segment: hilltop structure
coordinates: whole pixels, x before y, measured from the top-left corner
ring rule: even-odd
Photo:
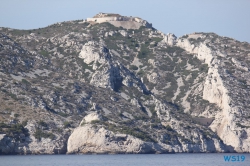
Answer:
[[[87,17],[86,22],[92,22],[99,23],[108,22],[117,27],[122,27],[126,29],[138,29],[142,26],[144,26],[148,28],[152,28],[152,24],[147,22],[147,21],[142,19],[138,17],[132,17],[122,16],[118,14],[108,13],[99,13],[92,18],[88,18]]]

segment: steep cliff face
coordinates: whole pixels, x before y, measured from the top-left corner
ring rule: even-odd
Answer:
[[[115,133],[102,127],[93,125],[93,121],[96,121],[96,118],[90,118],[93,120],[89,121],[90,117],[94,117],[92,116],[97,114],[91,113],[85,117],[83,123],[73,131],[68,140],[67,147],[68,150],[67,153],[100,153],[98,154],[107,153],[132,153],[136,154],[145,153],[162,153],[185,152],[220,152],[231,151],[230,147],[226,147],[218,138],[211,138],[207,139],[202,134],[201,136],[200,131],[194,130],[190,132],[187,132],[181,128],[176,120],[172,118],[171,123],[175,124],[175,130],[179,130],[181,135],[191,138],[192,137],[198,143],[189,143],[182,141],[178,144],[172,145],[168,145],[159,140],[152,142],[147,141],[143,141],[129,134],[121,134]],[[157,139],[165,139],[163,136]],[[100,120],[100,118],[97,119]]]
[[[249,113],[247,108],[241,107],[242,100],[235,101],[230,94],[237,93],[237,90],[231,88],[231,86],[228,86],[229,81],[233,79],[227,70],[230,66],[222,65],[230,59],[231,59],[231,65],[241,69],[243,74],[249,75],[248,66],[243,66],[234,58],[229,58],[226,52],[222,53],[214,48],[215,46],[208,46],[209,41],[201,42],[195,45],[190,43],[189,39],[179,39],[176,44],[181,47],[194,54],[201,60],[208,64],[209,67],[208,74],[205,81],[203,91],[203,98],[211,103],[215,103],[222,110],[216,114],[214,122],[209,126],[213,131],[217,133],[220,138],[228,145],[235,147],[235,150],[239,152],[249,152],[250,150],[249,148],[250,140],[248,136],[250,131],[248,127],[244,128],[241,126],[237,125],[242,119],[243,112]],[[237,52],[240,53],[245,54],[244,50],[239,49]],[[244,118],[244,123],[245,123],[249,126],[249,122]],[[233,84],[237,84],[237,80],[234,80]],[[238,90],[240,91],[245,89],[243,88]],[[202,34],[197,36],[202,37]]]
[[[165,34],[153,28],[140,25],[138,29],[117,27],[107,22],[95,23],[79,20],[59,23],[44,28],[33,30],[18,30],[6,28],[0,28],[0,154],[46,154],[69,153],[161,153],[184,152],[250,152],[249,92],[250,84],[249,61],[250,43],[242,43],[227,37],[221,37],[212,33],[194,33],[177,38],[174,34]]]
[[[76,128],[69,138],[68,143],[68,153],[157,153],[155,152],[162,150],[158,146],[159,150],[155,149],[151,146],[149,146],[153,143],[146,143],[143,141],[135,137],[129,135],[123,134],[115,134],[111,131],[106,130],[103,128],[96,129],[90,125],[85,125],[84,127],[80,127]]]
[[[59,154],[66,153],[67,151],[67,136],[63,137],[60,136],[60,134],[51,134],[47,136],[46,137],[45,133],[38,129],[36,128],[38,127],[35,123],[31,121],[25,126],[24,130],[26,130],[26,132],[20,133],[19,134],[15,133],[15,135],[3,134],[0,135],[0,154],[53,154]],[[47,138],[45,138],[41,137],[42,134]]]

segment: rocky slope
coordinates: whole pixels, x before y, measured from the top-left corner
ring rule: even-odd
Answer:
[[[117,27],[107,22],[99,23],[92,21],[78,20],[54,24],[44,28],[29,30],[19,30],[0,27],[0,154],[48,154],[81,153],[162,153],[185,152],[250,152],[250,131],[249,92],[250,84],[249,80],[250,44],[219,36],[213,33],[194,33],[177,38],[172,34],[165,34],[153,28],[142,26],[137,29],[128,29],[127,22],[125,27]],[[109,19],[120,15],[108,14]],[[138,20],[131,17],[129,21]],[[124,20],[115,18],[118,22]]]

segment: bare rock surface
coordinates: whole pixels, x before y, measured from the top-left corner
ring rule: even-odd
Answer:
[[[96,129],[90,125],[87,125],[76,128],[69,138],[68,143],[68,153],[96,153],[100,154],[105,153],[136,153],[134,154],[143,153],[155,153],[161,149],[155,149],[148,144],[141,140],[132,136],[124,134],[114,134],[113,132],[106,130],[103,128]]]
[[[77,153],[161,153],[184,152],[250,152],[250,74],[249,70],[250,58],[249,54],[250,44],[227,37],[223,37],[213,33],[198,32],[182,36],[178,38],[172,33],[165,34],[154,28],[147,21],[137,17],[129,17],[111,13],[100,13],[93,17],[83,20],[67,21],[50,25],[46,27],[32,30],[22,30],[0,27],[0,154],[54,154]]]

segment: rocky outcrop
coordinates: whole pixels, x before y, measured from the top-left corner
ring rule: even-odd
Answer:
[[[97,113],[91,113],[85,117],[84,116],[83,122],[86,122],[86,120],[90,120],[89,123],[83,123],[78,127],[74,129],[68,140],[67,147],[67,153],[85,153],[83,154],[94,153],[100,154],[107,153],[133,153],[137,154],[142,153],[159,153],[182,152],[233,152],[233,149],[227,146],[216,137],[212,137],[210,138],[201,133],[196,129],[192,130],[191,133],[180,126],[180,122],[171,116],[169,115],[167,119],[163,117],[159,114],[168,113],[170,108],[161,102],[156,100],[156,106],[157,114],[162,121],[163,122],[171,121],[171,126],[181,135],[192,140],[197,143],[190,144],[182,140],[177,138],[179,144],[172,145],[168,145],[162,142],[163,139],[168,139],[169,135],[164,135],[159,139],[157,143],[143,141],[140,139],[130,135],[121,133],[115,133],[104,128],[100,126],[95,126],[91,124],[91,120],[101,120]]]
[[[104,62],[105,60],[105,58],[100,55],[99,50],[98,51],[94,50],[97,49],[94,47],[98,44],[97,43],[93,41],[90,41],[83,46],[81,51],[79,55],[79,58],[82,58],[85,63],[88,64],[95,62],[95,63],[98,62]]]
[[[33,122],[29,122],[26,126],[25,128],[29,131],[29,135],[21,134],[17,137],[15,136],[9,136],[5,134],[0,134],[0,154],[51,154],[65,154],[67,150],[66,143],[67,137],[65,137],[57,135],[57,138],[53,139],[49,138],[41,138],[40,140],[34,137],[34,134],[36,130],[35,128],[36,126]]]
[[[218,135],[224,142],[226,144],[234,147],[237,152],[250,152],[250,137],[248,136],[250,133],[250,129],[243,129],[236,125],[237,114],[240,114],[240,109],[236,106],[241,103],[237,103],[233,101],[230,95],[230,88],[227,84],[227,78],[231,78],[230,77],[227,72],[221,66],[221,61],[223,60],[218,60],[217,54],[208,44],[204,43],[200,43],[197,45],[191,44],[187,38],[180,38],[177,42],[177,46],[179,46],[191,53],[193,53],[197,58],[206,63],[209,67],[208,74],[205,81],[203,91],[203,98],[211,103],[217,104],[221,110],[221,111],[217,113],[213,122],[210,126],[211,129],[218,134]],[[235,65],[243,70],[248,71],[248,67],[242,67],[240,63],[236,61],[233,57],[232,60]],[[225,59],[227,55],[223,56],[219,56]]]
[[[84,117],[85,118],[81,121],[80,126],[85,124],[86,123],[91,123],[93,121],[102,120],[102,116],[96,112],[92,112],[94,113],[91,113]]]
[[[141,81],[139,78],[138,78],[130,71],[119,62],[113,60],[112,55],[109,49],[104,46],[102,42],[98,43],[96,42],[90,41],[84,45],[79,55],[79,58],[82,58],[85,63],[89,64],[93,63],[93,70],[96,70],[97,68],[102,69],[96,71],[92,74],[90,83],[95,86],[98,87],[109,88],[116,91],[122,86],[122,84],[128,87],[134,86],[135,87],[140,91],[144,92],[145,93],[149,93],[146,87]],[[95,51],[94,51],[98,46],[99,50]]]
[[[69,138],[67,147],[68,151],[67,153],[95,153],[99,154],[108,153],[114,154],[119,153],[132,153],[136,154],[141,153],[155,153],[160,152],[162,151],[162,147],[158,146],[154,147],[153,143],[147,143],[139,139],[129,135],[125,134],[116,134],[101,127],[102,128],[96,128],[89,124],[82,126],[75,129]]]
[[[167,35],[163,35],[164,37],[163,41],[167,44],[171,46],[173,46],[176,42],[177,37],[173,34],[169,33]]]
[[[145,142],[137,138],[127,134],[116,134],[102,127],[94,127],[90,124],[86,124],[83,126],[77,127],[70,136],[68,140],[67,147],[67,153],[80,153],[87,154],[92,153],[99,154],[110,153],[108,154],[131,153],[135,154],[146,153],[161,153],[184,152],[233,152],[232,148],[226,146],[219,140],[215,138],[211,139],[208,139],[200,135],[198,131],[194,131],[190,133],[183,131],[182,135],[189,135],[198,141],[202,140],[201,143],[195,144],[189,144],[182,142],[181,145],[172,145],[172,146],[161,143]]]
[[[113,65],[105,64],[107,65],[103,65],[103,69],[102,71],[98,71],[93,74],[90,83],[94,85],[94,86],[106,88],[110,88],[114,90],[118,87],[119,89],[119,85],[122,79],[119,72],[119,67],[117,65]]]
[[[34,138],[33,137],[29,138],[25,138],[24,137],[25,141],[21,143],[10,137],[1,134],[0,139],[0,154],[46,154],[65,154],[67,150],[66,147],[65,140],[53,140],[49,139],[49,138],[38,141]]]

